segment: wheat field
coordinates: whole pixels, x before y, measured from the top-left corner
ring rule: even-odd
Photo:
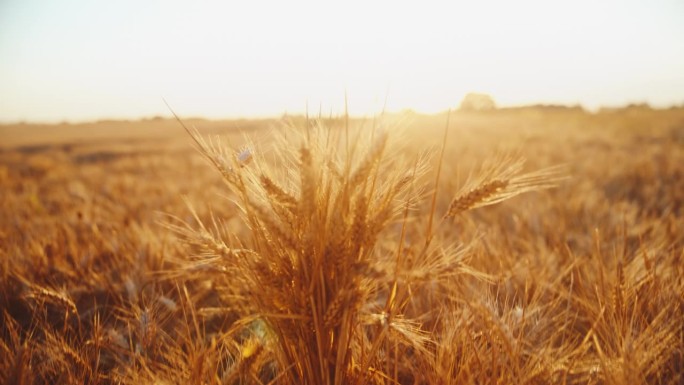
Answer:
[[[187,119],[52,125],[8,125],[0,127],[0,319],[0,384],[684,384],[684,109],[655,110],[641,106],[591,113],[578,109],[539,106],[486,112],[450,112],[431,116],[407,112],[364,119],[300,117],[266,120],[211,121]]]

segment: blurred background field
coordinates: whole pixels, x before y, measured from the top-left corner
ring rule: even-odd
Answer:
[[[7,214],[3,217],[5,233],[12,232],[17,218],[23,218],[25,223],[40,222],[52,217],[74,219],[76,214],[86,222],[123,222],[150,225],[156,210],[179,215],[184,211],[180,196],[186,194],[203,209],[210,206],[223,207],[227,205],[219,175],[211,169],[192,146],[192,141],[176,120],[158,118],[139,121],[102,121],[94,123],[50,125],[17,124],[0,126],[0,174],[6,192],[3,197]],[[571,108],[531,107],[485,112],[453,112],[446,146],[444,186],[440,187],[446,200],[482,160],[501,151],[518,152],[528,160],[530,169],[562,164],[569,165],[571,178],[564,187],[544,194],[590,195],[602,204],[633,204],[641,215],[680,214],[681,202],[675,199],[681,183],[682,150],[684,146],[684,109],[656,110],[645,108],[620,109],[593,114]],[[409,143],[401,150],[410,153],[434,151],[440,147],[447,114],[423,115],[407,111],[374,119],[355,119],[351,124],[370,129],[375,124]],[[202,134],[224,136],[238,146],[248,138],[260,149],[267,152],[275,132],[284,129],[285,122],[305,120],[302,116],[277,119],[221,121],[190,119],[185,123],[197,127]],[[342,119],[324,119],[339,129],[344,124]],[[109,212],[118,214],[114,221]]]

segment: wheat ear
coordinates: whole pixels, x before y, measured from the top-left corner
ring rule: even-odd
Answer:
[[[495,204],[526,192],[555,187],[565,177],[564,169],[560,167],[552,167],[529,173],[521,173],[525,161],[521,158],[514,160],[510,156],[501,158],[496,158],[483,166],[479,176],[470,180],[461,190],[451,202],[444,218],[454,217],[466,211],[476,208]]]

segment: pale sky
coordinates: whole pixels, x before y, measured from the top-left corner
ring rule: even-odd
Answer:
[[[308,104],[310,112],[342,112],[346,91],[351,114],[367,114],[381,111],[386,95],[388,110],[412,109],[430,114],[456,106],[468,91],[488,93],[502,106],[541,103],[581,104],[589,108],[643,101],[659,107],[684,103],[684,0],[671,0],[479,1],[267,1],[0,0],[0,122],[27,121],[80,121],[105,118],[135,118],[169,114],[162,97],[182,116],[227,117],[249,117],[303,112]]]

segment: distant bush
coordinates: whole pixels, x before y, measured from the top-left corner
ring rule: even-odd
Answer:
[[[488,111],[496,109],[496,105],[492,97],[486,94],[478,93],[468,93],[461,102],[460,106],[460,110],[465,111]]]

